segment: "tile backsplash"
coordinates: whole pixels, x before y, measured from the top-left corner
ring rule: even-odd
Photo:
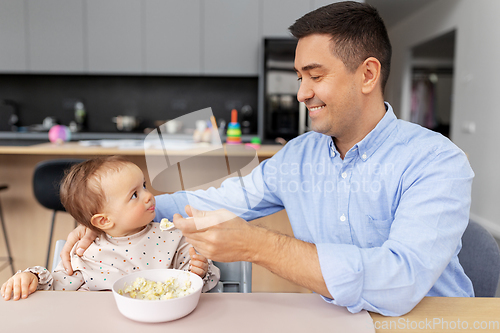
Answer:
[[[249,105],[253,111],[250,118],[250,134],[257,133],[258,77],[192,77],[81,75],[47,75],[1,74],[0,79],[0,99],[14,100],[19,108],[19,126],[27,126],[41,124],[44,118],[50,116],[56,118],[60,124],[68,125],[74,118],[74,105],[78,100],[84,103],[87,115],[87,132],[118,132],[112,118],[119,115],[138,116],[142,121],[140,131],[146,127],[155,127],[155,120],[168,120],[210,106],[217,120],[230,121],[231,109],[236,108],[239,112],[244,105]]]

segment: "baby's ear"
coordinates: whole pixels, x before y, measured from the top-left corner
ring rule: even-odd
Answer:
[[[91,220],[91,224],[101,230],[105,230],[109,229],[113,227],[113,222],[107,218],[108,217],[104,214],[96,214],[92,216]]]

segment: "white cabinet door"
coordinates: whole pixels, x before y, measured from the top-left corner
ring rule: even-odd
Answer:
[[[27,44],[25,25],[25,18],[24,14],[25,10],[25,4],[23,1],[15,0],[2,0],[0,3],[0,71],[5,72],[23,72],[27,70],[27,60],[26,56]]]
[[[258,74],[258,60],[260,41],[259,24],[260,26],[259,13],[260,1],[250,0],[205,0],[204,5],[203,32],[202,36],[203,40],[203,50],[204,54],[203,71],[206,75],[241,75],[245,76]]]
[[[138,0],[86,0],[87,18],[88,70],[92,73],[113,73],[117,74],[138,73],[142,73],[143,69],[142,18],[143,2]]]
[[[30,72],[71,72],[82,73],[85,69],[84,56],[83,7],[83,0],[27,0],[27,22],[29,41],[28,52],[29,50],[29,62],[28,66]]]
[[[310,11],[311,5],[309,1],[299,0],[263,0],[263,6],[262,31],[263,37],[292,37],[287,28],[292,25],[296,20]]]
[[[145,0],[145,57],[146,73],[153,74],[179,74],[200,75],[202,58],[201,47],[201,0]]]

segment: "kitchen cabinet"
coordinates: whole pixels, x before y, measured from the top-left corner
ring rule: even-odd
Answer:
[[[262,31],[263,37],[292,37],[287,28],[294,23],[299,18],[309,11],[311,6],[309,1],[297,0],[263,0],[262,21]]]
[[[258,71],[258,63],[261,35],[259,32],[260,19],[259,14],[259,9],[260,1],[248,0],[241,0],[237,1],[229,0],[205,0],[204,5],[203,28],[203,50],[204,54],[203,63],[203,74],[208,75],[257,75]]]
[[[201,0],[186,0],[182,1],[174,0],[144,0],[145,17],[145,31],[144,35],[145,41],[145,71],[149,74],[177,74],[200,75],[202,72],[202,54],[201,39],[202,5]]]
[[[83,14],[84,8],[82,0],[27,0],[27,26],[29,39],[28,56],[28,68],[30,72],[48,72],[52,73],[67,72],[83,73],[85,69],[84,52],[84,31]]]
[[[257,76],[262,37],[282,37],[289,36],[287,28],[298,18],[309,11],[331,2],[331,0],[188,0],[182,1],[168,0],[1,0],[0,8],[0,72],[39,73],[135,74],[168,75],[227,76]]]
[[[25,27],[25,18],[24,14],[25,10],[25,2],[17,0],[2,0],[0,4],[0,72],[25,72],[27,69],[27,55],[26,53],[27,39]]]
[[[344,0],[311,0],[312,4],[312,6],[311,10],[315,10],[316,9],[324,6],[327,5],[338,2],[342,1]],[[353,1],[361,2],[365,2],[365,0],[355,0]]]
[[[112,74],[138,74],[143,72],[143,62],[142,9],[143,1],[131,0],[86,0],[86,27],[88,50],[88,72],[95,74],[109,73]]]

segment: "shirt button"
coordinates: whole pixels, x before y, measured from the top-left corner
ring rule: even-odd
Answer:
[[[344,171],[341,175],[343,179],[344,177],[344,180],[347,176],[347,173],[345,172]]]
[[[365,152],[362,156],[362,159],[365,160],[367,159],[367,156]]]
[[[345,215],[343,215],[340,217],[340,221],[344,222],[346,219]]]

